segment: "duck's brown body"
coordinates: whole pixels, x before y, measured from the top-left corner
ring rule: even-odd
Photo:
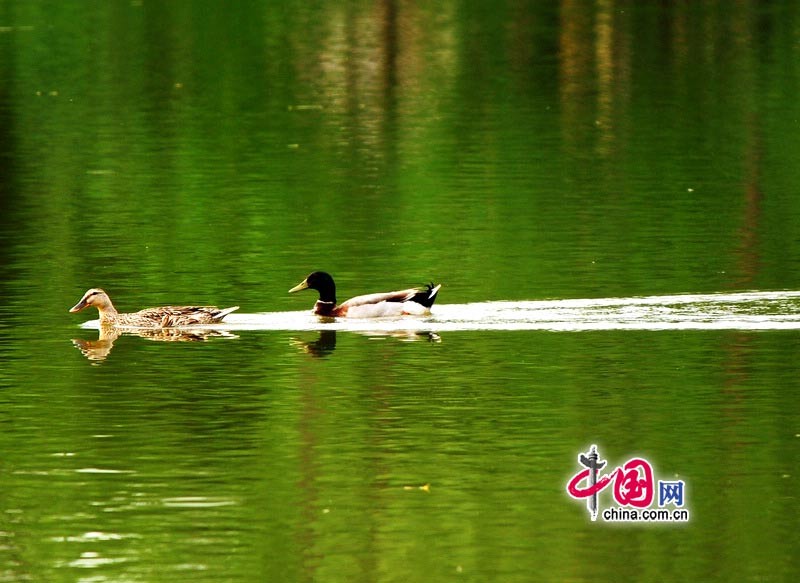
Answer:
[[[119,313],[113,305],[109,297],[102,289],[94,288],[87,291],[78,303],[68,311],[77,312],[91,306],[98,308],[101,325],[117,327],[158,328],[165,328],[217,323],[230,313],[236,310],[238,306],[224,309],[220,309],[214,306],[168,306],[149,308],[132,313]]]

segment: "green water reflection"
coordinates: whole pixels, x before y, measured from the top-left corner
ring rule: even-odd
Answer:
[[[798,573],[798,334],[794,332],[454,332],[413,339],[345,333],[242,331],[236,337],[174,343],[123,335],[103,361],[88,361],[70,340],[97,341],[67,310],[87,287],[104,286],[122,311],[175,302],[242,306],[243,313],[304,309],[286,290],[315,268],[333,272],[343,296],[442,281],[441,303],[644,295],[753,289],[800,289],[800,131],[800,8],[794,2],[434,2],[144,2],[0,2],[0,581],[140,580],[507,581],[552,580],[796,580]],[[666,474],[687,480],[690,524],[643,528],[589,524],[584,504],[570,500],[563,489],[580,453],[595,442],[614,464],[641,453]]]
[[[4,423],[5,550],[16,562],[13,575],[59,580],[59,573],[80,570],[81,560],[109,576],[163,580],[190,568],[193,580],[283,578],[287,580],[353,577],[362,580],[461,576],[470,580],[527,580],[532,572],[545,579],[591,579],[598,570],[625,578],[703,576],[738,579],[743,572],[781,578],[792,572],[796,499],[790,478],[796,458],[796,394],[786,394],[799,370],[790,355],[797,349],[797,333],[776,334],[639,332],[560,334],[532,332],[450,333],[437,344],[338,333],[335,351],[320,359],[298,348],[297,341],[316,340],[315,334],[262,332],[199,346],[124,337],[104,365],[91,368],[66,341],[41,348],[69,363],[69,380],[56,383],[32,372],[14,380],[15,390],[3,391],[3,411],[15,414]],[[577,449],[594,440],[617,460],[644,451],[663,475],[687,480],[692,521],[686,526],[639,528],[590,525],[583,505],[566,499],[564,483],[575,470]],[[19,357],[19,369],[36,370],[37,355]]]

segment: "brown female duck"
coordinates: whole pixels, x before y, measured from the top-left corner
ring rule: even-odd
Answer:
[[[430,284],[424,289],[413,288],[399,291],[372,294],[357,296],[337,305],[336,300],[336,290],[333,278],[326,272],[317,271],[312,273],[296,286],[288,291],[292,293],[306,289],[316,289],[319,293],[319,300],[314,304],[313,313],[321,316],[336,317],[368,318],[383,317],[396,317],[406,315],[425,315],[429,314],[441,285]]]
[[[106,326],[148,328],[164,328],[202,324],[218,323],[230,313],[238,309],[238,306],[222,309],[212,306],[167,306],[144,309],[134,313],[119,313],[115,308],[106,292],[98,288],[92,288],[87,291],[78,303],[68,311],[73,312],[78,312],[90,306],[94,306],[98,309],[100,317],[100,324]]]

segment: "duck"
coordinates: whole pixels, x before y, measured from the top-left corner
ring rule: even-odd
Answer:
[[[397,317],[407,315],[428,315],[442,285],[429,284],[423,289],[414,288],[398,291],[362,295],[351,298],[341,304],[337,304],[335,283],[331,275],[323,271],[314,271],[287,293],[293,293],[307,289],[318,290],[319,297],[312,310],[315,315],[326,317],[372,318],[383,317]]]
[[[88,289],[79,302],[70,309],[70,313],[78,312],[93,305],[99,312],[101,326],[148,328],[167,328],[190,325],[219,323],[226,316],[240,307],[238,306],[220,309],[215,306],[168,306],[149,308],[132,313],[119,313],[113,305],[109,296],[103,289],[97,288]]]

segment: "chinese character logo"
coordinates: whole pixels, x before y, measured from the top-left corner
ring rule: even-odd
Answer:
[[[684,507],[683,497],[684,481],[659,481],[659,499],[658,506],[662,507],[668,504],[673,504],[677,507]]]
[[[680,480],[676,481],[658,481],[658,508],[664,510],[650,509],[654,501],[656,492],[653,466],[644,458],[634,457],[607,474],[600,475],[600,471],[606,467],[607,461],[601,459],[596,445],[592,445],[588,452],[577,455],[578,464],[583,468],[570,479],[567,485],[567,491],[573,499],[581,500],[585,499],[591,520],[596,522],[599,512],[598,495],[613,483],[613,498],[618,506],[609,508],[602,512],[603,521],[638,521],[683,522],[688,520],[688,510],[673,510],[663,509],[668,504],[680,509],[684,506],[684,482]]]

